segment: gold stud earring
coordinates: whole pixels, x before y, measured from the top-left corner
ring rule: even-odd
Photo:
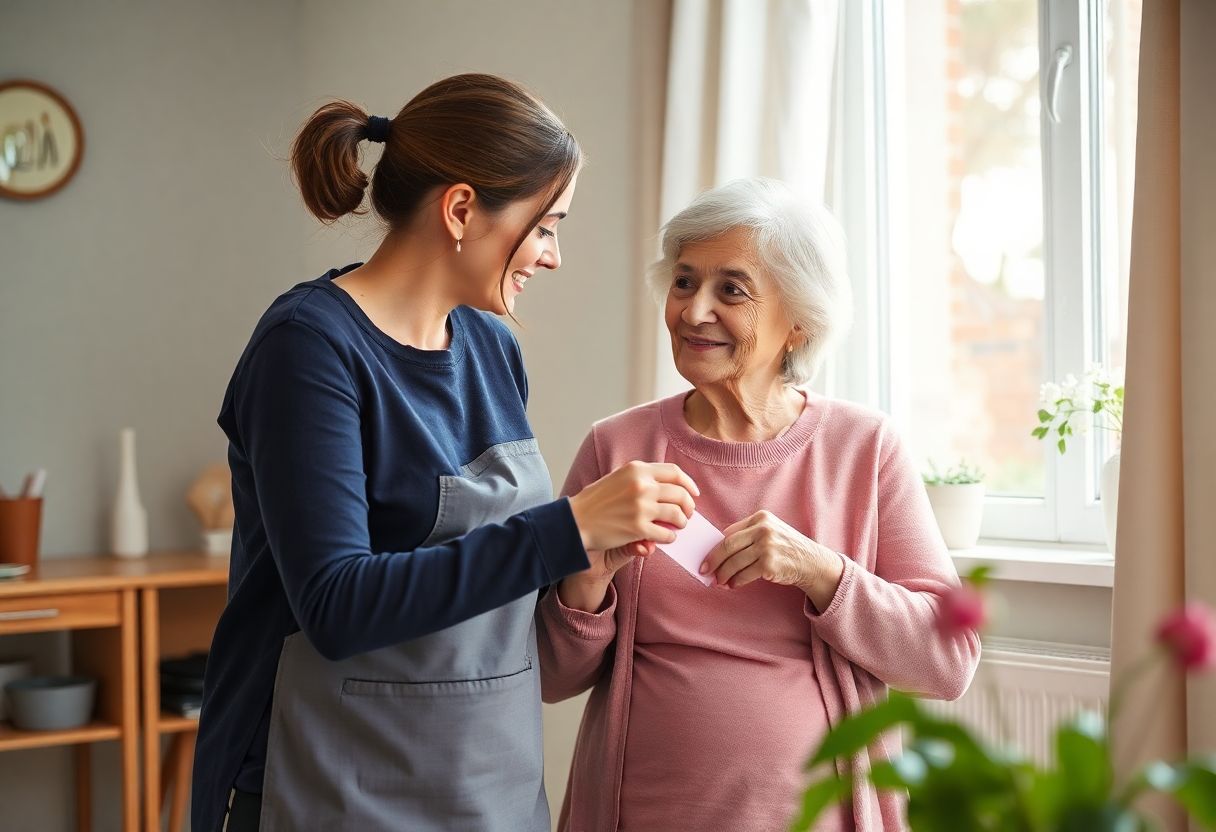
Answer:
[[[462,251],[461,240],[459,237],[456,241],[456,252],[459,253]]]

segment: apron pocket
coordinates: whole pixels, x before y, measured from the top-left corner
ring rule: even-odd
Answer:
[[[406,819],[421,808],[425,818],[532,817],[543,782],[543,762],[538,752],[541,727],[537,673],[530,660],[522,670],[506,675],[479,679],[414,683],[347,678],[342,682],[339,719],[346,739],[358,752],[350,756],[357,792],[372,797],[375,802],[398,807],[403,816],[401,828],[411,828]]]

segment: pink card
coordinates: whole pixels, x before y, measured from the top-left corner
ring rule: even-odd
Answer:
[[[658,544],[659,548],[707,587],[713,583],[713,574],[702,575],[699,571],[701,565],[707,555],[724,537],[722,533],[700,514],[694,511],[685,528],[677,531],[677,539],[672,544]]]

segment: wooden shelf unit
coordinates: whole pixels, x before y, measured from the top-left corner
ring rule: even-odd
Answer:
[[[121,739],[122,733],[122,726],[95,720],[86,725],[75,729],[47,731],[24,731],[14,728],[8,723],[0,723],[0,751],[18,750],[66,745],[74,745]]]
[[[141,727],[143,746],[143,812],[145,832],[160,831],[162,806],[169,787],[173,788],[168,821],[171,832],[180,829],[188,796],[194,740],[199,720],[161,711],[159,663],[163,658],[180,656],[209,649],[216,624],[226,602],[228,569],[226,560],[221,574],[213,570],[198,571],[180,576],[175,582],[162,582],[142,588],[140,592],[143,717]],[[166,756],[168,765],[162,766],[161,739],[169,735],[174,737]]]
[[[180,822],[189,783],[190,750],[198,721],[160,712],[159,659],[209,647],[213,629],[225,602],[229,559],[194,553],[159,553],[136,559],[93,556],[44,559],[22,579],[0,581],[0,635],[68,630],[72,645],[72,672],[98,679],[98,696],[94,721],[76,730],[23,732],[0,722],[0,752],[57,746],[74,746],[77,828],[85,832],[91,829],[90,748],[96,742],[119,741],[122,770],[121,808],[123,832],[160,830],[162,791],[160,736],[188,737],[173,756],[175,783],[173,821]]]

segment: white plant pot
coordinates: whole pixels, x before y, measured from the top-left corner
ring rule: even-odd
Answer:
[[[1118,510],[1120,467],[1120,452],[1115,452],[1106,460],[1101,469],[1100,498],[1104,516],[1106,538],[1108,549],[1113,556],[1115,552]]]
[[[926,491],[944,541],[949,549],[967,549],[975,546],[979,537],[983,513],[985,487],[983,483],[956,485],[926,485]]]

